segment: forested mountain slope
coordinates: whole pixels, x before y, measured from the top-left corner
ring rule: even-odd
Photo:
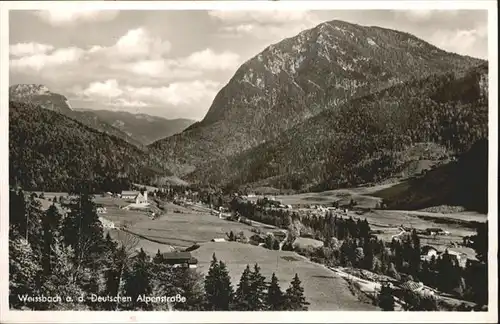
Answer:
[[[37,84],[17,84],[9,87],[9,101],[31,103],[45,109],[51,110],[63,114],[68,117],[76,120],[88,126],[97,130],[122,139],[136,146],[145,148],[143,143],[135,139],[119,129],[114,127],[91,112],[75,110],[71,107],[66,97],[60,94],[49,91],[49,90],[46,86]]]
[[[202,167],[206,161],[230,156],[268,141],[305,120],[327,110],[336,111],[347,102],[410,80],[431,75],[470,68],[485,61],[446,52],[410,34],[382,28],[362,26],[341,21],[329,21],[270,46],[240,67],[230,81],[216,96],[205,118],[180,134],[155,142],[150,146],[173,171],[181,175]]]
[[[380,181],[400,174],[409,164],[423,160],[435,162],[444,162],[454,155],[465,152],[477,141],[488,136],[488,75],[487,64],[475,68],[431,76],[425,79],[410,81],[364,97],[356,99],[342,105],[334,106],[283,133],[277,138],[230,158],[216,160],[191,174],[187,177],[202,182],[239,185],[257,182],[261,185],[308,190],[320,190]]]
[[[59,113],[31,104],[10,101],[9,106],[9,179],[11,186],[20,185],[24,190],[63,191],[70,190],[74,184],[82,180],[90,180],[101,189],[108,184],[129,182],[150,183],[157,179],[171,174],[168,170],[158,167],[153,161],[149,154],[117,137],[107,135]]]

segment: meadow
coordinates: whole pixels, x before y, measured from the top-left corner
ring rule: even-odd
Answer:
[[[346,281],[337,274],[322,265],[314,263],[293,252],[269,250],[261,247],[233,242],[224,242],[218,243],[210,242],[201,245],[198,249],[192,251],[192,255],[198,259],[198,270],[206,275],[214,252],[219,260],[223,260],[227,264],[232,281],[233,287],[237,287],[241,275],[247,264],[252,267],[256,262],[260,266],[261,272],[269,282],[273,272],[275,272],[282,290],[286,290],[296,272],[303,283],[305,297],[310,304],[308,310],[325,311],[333,311],[337,310],[348,311],[365,311],[378,310],[375,306],[361,302],[350,290]]]

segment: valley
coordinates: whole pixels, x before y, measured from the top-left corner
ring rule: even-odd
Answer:
[[[11,279],[17,292],[41,290],[50,294],[64,287],[66,294],[105,293],[111,296],[184,294],[189,302],[152,305],[143,302],[69,305],[87,310],[175,310],[202,311],[247,310],[375,311],[384,310],[427,311],[485,311],[488,307],[488,197],[488,98],[488,61],[448,52],[405,32],[332,20],[272,44],[240,65],[216,95],[202,120],[170,119],[116,109],[73,109],[66,97],[36,83],[10,86],[9,116],[10,264],[17,274]],[[175,110],[182,106],[181,85],[167,85],[153,99],[165,103],[163,95],[175,94]],[[24,305],[12,302],[11,308],[61,309],[53,305]],[[153,96],[149,87],[134,89],[130,85],[128,95]],[[115,98],[125,92],[114,88]],[[196,55],[189,64],[196,65]]]

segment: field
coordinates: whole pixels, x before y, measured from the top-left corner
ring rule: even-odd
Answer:
[[[361,212],[348,211],[348,216],[355,218],[367,219],[372,229],[376,232],[378,237],[386,241],[391,241],[393,236],[401,232],[400,226],[422,230],[429,228],[440,228],[451,233],[447,235],[440,235],[433,237],[421,235],[421,243],[435,246],[439,250],[447,249],[466,253],[468,258],[475,259],[475,253],[472,249],[461,246],[463,236],[475,235],[474,222],[483,222],[487,221],[487,215],[474,212],[465,212],[439,213],[419,211],[387,210],[373,210],[381,199],[370,195],[376,192],[392,187],[395,183],[370,187],[363,187],[347,189],[333,190],[323,192],[276,196],[275,198],[284,204],[297,205],[313,204],[328,205],[338,200],[341,205],[346,204],[352,199],[357,202],[356,208],[366,209]]]
[[[313,205],[317,204],[330,206],[332,203],[337,202],[341,205],[348,205],[352,199],[356,202],[358,207],[367,208],[375,208],[381,199],[377,197],[370,196],[369,194],[394,185],[395,184],[388,184],[386,185],[381,185],[370,187],[364,187],[332,190],[321,192],[316,192],[275,196],[277,200],[281,201],[283,204],[295,206],[298,205]],[[250,200],[256,201],[259,197],[247,198]]]
[[[199,207],[185,207],[176,205],[169,203],[165,203],[165,213],[158,218],[153,220],[149,218],[145,212],[133,210],[125,210],[118,208],[119,204],[126,204],[121,199],[109,197],[96,197],[96,202],[106,207],[108,213],[101,215],[105,218],[112,221],[118,226],[122,227],[126,224],[126,229],[131,233],[138,235],[144,240],[148,240],[152,242],[180,248],[186,248],[198,243],[207,242],[215,238],[223,238],[227,239],[226,233],[232,231],[236,234],[242,230],[247,238],[254,234],[250,229],[257,228],[262,231],[269,231],[272,227],[256,224],[255,226],[251,226],[218,218],[218,216],[212,215],[207,211]]]
[[[361,302],[350,291],[346,281],[337,274],[319,264],[315,264],[293,252],[268,250],[262,247],[233,242],[211,243],[210,241],[191,253],[199,260],[198,269],[206,275],[214,252],[217,258],[225,262],[229,270],[233,285],[236,288],[242,273],[248,263],[251,267],[255,263],[259,264],[262,273],[269,282],[273,272],[275,272],[282,290],[286,291],[296,272],[302,282],[306,299],[310,303],[309,310],[333,311],[337,310],[348,311],[363,311],[378,310],[375,306]]]

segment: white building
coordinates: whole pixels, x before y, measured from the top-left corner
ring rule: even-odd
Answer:
[[[426,245],[421,248],[421,260],[431,260],[433,256],[436,258],[438,257],[438,253],[437,249],[431,246],[427,245]]]
[[[136,204],[144,204],[148,203],[147,191],[143,191],[145,192],[143,193],[136,191],[123,191],[121,195],[122,200],[123,199],[130,200],[134,200]]]

